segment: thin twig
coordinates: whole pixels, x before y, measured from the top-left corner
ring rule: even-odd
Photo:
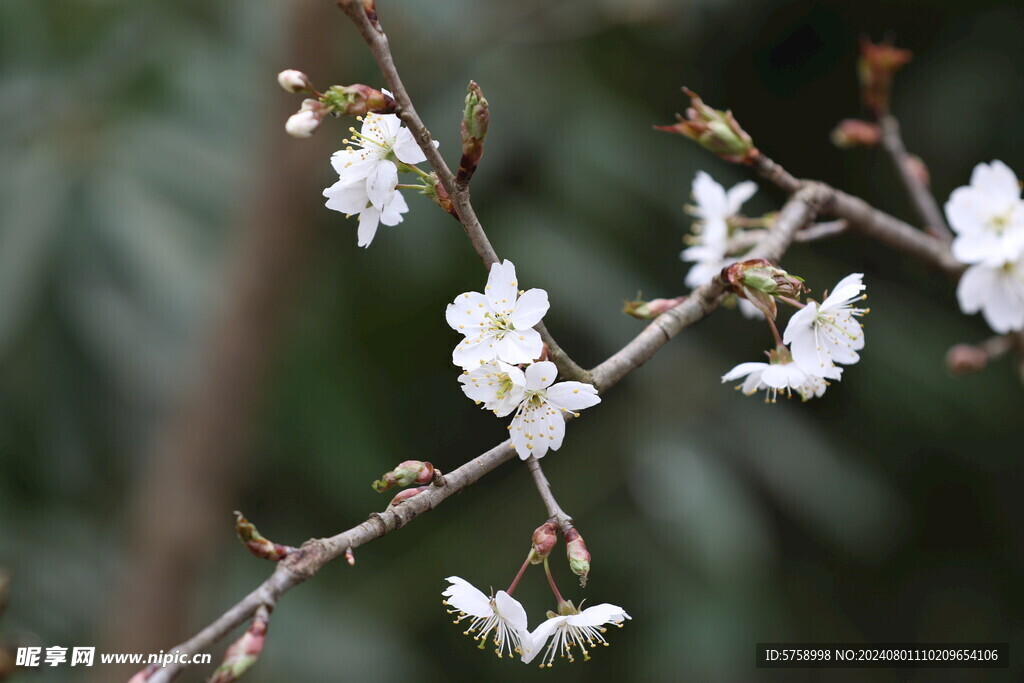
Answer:
[[[849,224],[846,220],[841,219],[831,221],[816,223],[809,225],[795,235],[794,241],[800,243],[807,243],[821,240],[837,236],[847,231]]]
[[[377,22],[370,19],[361,0],[337,0],[337,4],[355,24],[377,63],[379,68],[399,107],[397,113],[410,131],[433,169],[441,185],[452,202],[455,213],[472,245],[486,269],[499,259],[476,214],[471,202],[468,187],[460,185],[434,144],[431,134],[416,111],[394,63],[387,37]],[[563,377],[582,382],[593,383],[589,373],[581,367],[559,346],[542,322],[535,326],[548,348],[551,360],[555,363]]]
[[[573,519],[561,507],[555,498],[548,481],[537,458],[530,456],[526,461],[538,491],[545,505],[549,517],[555,520],[563,534],[567,533],[569,529],[573,528]]]
[[[891,158],[919,215],[924,222],[926,231],[934,237],[947,241],[951,240],[952,234],[934,197],[920,177],[913,172],[911,156],[905,146],[898,121],[892,114],[885,114],[879,120],[882,133],[882,144]]]

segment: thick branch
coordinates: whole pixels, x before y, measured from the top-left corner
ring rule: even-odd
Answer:
[[[951,237],[951,232],[934,197],[920,177],[913,172],[911,156],[908,152],[903,141],[898,121],[892,114],[885,114],[879,121],[882,131],[882,143],[896,167],[918,213],[925,224],[927,231],[933,236],[948,241]]]

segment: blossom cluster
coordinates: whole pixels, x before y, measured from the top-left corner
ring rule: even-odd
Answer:
[[[557,369],[553,362],[540,360],[545,350],[540,334],[533,327],[538,324],[549,309],[548,294],[542,289],[519,290],[514,263],[507,261],[492,263],[484,292],[464,292],[446,307],[446,320],[450,326],[465,337],[453,350],[452,361],[464,370],[459,380],[465,395],[500,417],[515,413],[509,428],[512,444],[521,459],[544,456],[549,449],[559,450],[565,431],[565,414],[588,408],[601,402],[593,385],[573,381],[555,383]]]
[[[859,361],[858,351],[864,347],[864,331],[857,318],[865,314],[868,310],[855,307],[853,303],[864,298],[863,274],[855,273],[843,278],[821,303],[809,300],[790,319],[780,344],[769,354],[769,363],[755,362],[741,363],[721,378],[724,383],[746,377],[740,387],[745,394],[749,395],[765,389],[767,400],[774,402],[780,392],[788,396],[795,392],[804,400],[824,395],[829,380],[840,380],[843,370],[839,365],[850,365]]]
[[[1021,198],[1021,186],[1015,173],[1001,161],[994,161],[990,164],[978,164],[972,173],[970,185],[955,189],[945,205],[945,213],[955,236],[951,249],[955,258],[968,266],[958,285],[957,295],[961,310],[969,314],[981,312],[989,326],[998,333],[1024,330],[1024,202]]]
[[[359,225],[357,233],[358,247],[368,247],[375,235],[379,224],[394,226],[403,221],[402,215],[408,211],[408,206],[398,187],[399,170],[418,171],[414,165],[423,162],[427,159],[410,132],[396,115],[367,113],[360,131],[350,128],[352,139],[343,141],[347,147],[334,153],[330,161],[340,180],[323,191],[327,208],[350,215],[358,215]]]
[[[547,619],[531,632],[528,628],[528,618],[524,607],[504,590],[489,597],[461,577],[453,576],[446,579],[451,585],[441,593],[446,598],[443,602],[452,614],[458,614],[455,624],[469,619],[469,625],[464,633],[479,641],[482,649],[490,636],[499,657],[518,655],[523,663],[530,663],[543,651],[540,667],[552,667],[556,653],[574,662],[573,648],[579,648],[585,660],[590,659],[588,647],[607,646],[605,625],[621,626],[624,620],[631,618],[621,607],[606,603],[579,610],[570,601],[559,604],[559,614],[549,612]]]

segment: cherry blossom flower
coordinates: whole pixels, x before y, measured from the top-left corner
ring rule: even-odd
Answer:
[[[504,591],[499,591],[493,597],[489,597],[460,577],[453,576],[446,579],[451,585],[441,593],[448,598],[442,603],[451,607],[449,614],[459,614],[454,623],[459,623],[467,619],[471,620],[464,634],[469,635],[479,642],[479,647],[483,649],[489,636],[496,647],[495,652],[501,658],[505,654],[511,656],[522,653],[522,641],[529,637],[527,615],[521,604]]]
[[[523,374],[523,397],[509,426],[513,446],[523,461],[531,456],[538,458],[543,457],[549,449],[558,450],[562,443],[565,431],[565,421],[562,412],[571,412],[584,409],[600,403],[600,398],[592,385],[574,381],[553,383],[557,375],[557,369],[553,362],[544,361],[528,366]]]
[[[765,389],[766,395],[765,401],[775,403],[780,392],[790,397],[794,391],[805,401],[813,397],[821,397],[828,385],[824,378],[809,374],[798,367],[786,347],[780,347],[769,353],[769,363],[759,362],[748,362],[740,364],[721,377],[723,383],[746,378],[737,388],[748,396]],[[836,367],[835,380],[841,375],[842,369]]]
[[[339,181],[346,184],[364,181],[370,202],[379,209],[383,209],[395,191],[398,179],[398,170],[395,160],[410,165],[419,164],[427,159],[415,141],[410,131],[401,125],[401,120],[394,114],[381,115],[368,113],[364,118],[361,130],[350,129],[354,139],[344,141],[351,146],[332,154],[331,163],[339,175]]]
[[[346,214],[359,216],[359,225],[357,233],[357,244],[361,247],[368,247],[374,238],[379,224],[382,223],[387,226],[395,226],[403,221],[402,214],[408,212],[408,206],[402,194],[393,187],[384,204],[377,206],[370,200],[365,182],[361,181],[349,183],[340,180],[322,192],[327,199],[326,207]]]
[[[985,263],[996,267],[1017,259],[1024,251],[1024,203],[1021,199],[1021,188],[1015,173],[1001,161],[994,161],[990,164],[978,164],[972,174],[970,185],[955,189],[945,205],[946,216],[956,236],[951,248],[955,258],[966,264]]]
[[[446,319],[451,328],[466,336],[453,351],[453,363],[467,370],[498,360],[511,364],[530,363],[542,354],[543,343],[538,332],[531,328],[539,323],[549,308],[547,292],[541,289],[533,289],[523,292],[519,292],[514,263],[507,261],[492,264],[484,293],[468,292],[461,294],[446,309]]]
[[[958,284],[957,296],[962,312],[969,314],[976,313],[980,310],[992,330],[1000,334],[1024,329],[1024,255],[1017,260],[999,265],[981,263],[970,266],[963,274]]]
[[[506,416],[516,409],[523,399],[525,391],[525,375],[518,367],[499,361],[478,366],[472,370],[465,371],[458,379],[466,396],[480,404],[486,409],[492,411],[499,417]]]
[[[841,280],[821,304],[809,299],[806,306],[792,316],[784,333],[783,342],[789,345],[793,360],[804,373],[828,379],[838,379],[841,372],[834,363],[852,364],[860,360],[857,351],[864,347],[864,334],[861,324],[855,319],[867,313],[868,309],[852,307],[853,302],[864,298],[863,274],[854,273]]]
[[[556,654],[560,654],[571,662],[575,661],[572,651],[574,647],[580,649],[585,661],[590,659],[589,648],[609,645],[604,635],[607,631],[605,624],[621,627],[624,619],[632,619],[621,607],[605,603],[579,611],[569,603],[562,603],[572,614],[552,616],[529,634],[523,646],[522,662],[529,663],[547,646],[540,663],[541,668],[551,667]]]

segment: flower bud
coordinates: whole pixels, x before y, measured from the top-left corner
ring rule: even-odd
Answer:
[[[330,110],[317,100],[309,98],[304,100],[299,111],[288,119],[285,125],[286,132],[294,137],[305,138],[310,137]]]
[[[831,141],[838,147],[845,149],[857,147],[873,147],[881,141],[881,129],[877,124],[859,119],[844,119],[834,128],[831,134]]]
[[[328,89],[322,97],[322,102],[333,111],[339,114],[359,116],[369,113],[384,114],[394,113],[397,108],[397,103],[388,91],[374,89],[364,84],[354,84],[346,86],[336,85]]]
[[[424,179],[425,187],[421,192],[441,208],[453,216],[458,220],[458,215],[454,207],[454,205],[448,193],[440,182],[436,174],[432,172]]]
[[[930,173],[928,168],[924,161],[918,156],[911,154],[905,159],[905,167],[908,173],[918,181],[922,185],[927,188],[930,184]]]
[[[979,372],[985,368],[989,358],[988,354],[984,349],[968,344],[959,344],[950,348],[946,356],[946,365],[950,373],[960,376]]]
[[[654,126],[658,130],[677,133],[688,137],[725,160],[735,163],[750,163],[760,155],[750,137],[739,125],[730,111],[719,111],[705,105],[699,96],[686,88],[682,89],[691,99],[691,107],[687,109],[685,118],[677,113],[678,123],[667,126]]]
[[[575,574],[580,577],[580,586],[585,588],[590,570],[590,564],[591,556],[582,537],[575,528],[571,528],[564,534],[566,542],[566,552],[571,571]]]
[[[246,519],[240,511],[235,511],[236,519],[236,533],[239,539],[254,556],[276,562],[295,552],[296,548],[275,543],[262,536],[253,524]]]
[[[733,264],[723,269],[722,276],[736,294],[750,301],[769,318],[774,320],[777,314],[774,296],[799,297],[806,289],[801,278],[789,274],[785,271],[776,267],[765,259],[753,259]]]
[[[376,492],[381,492],[395,486],[404,487],[414,484],[427,484],[433,479],[434,469],[431,463],[414,460],[409,460],[401,463],[391,471],[384,474],[381,479],[373,482],[372,486]]]
[[[209,683],[230,683],[237,680],[255,664],[264,648],[269,620],[269,609],[265,606],[261,606],[257,611],[249,628],[240,638],[227,648],[223,662],[209,679]]]
[[[293,94],[297,94],[311,91],[313,86],[307,75],[300,71],[292,69],[288,69],[278,73],[278,83],[285,91]]]
[[[428,489],[428,485],[419,487],[406,489],[400,492],[394,497],[390,503],[391,506],[396,506],[410,499]]]
[[[912,55],[910,51],[894,47],[891,42],[874,44],[865,36],[860,43],[860,57],[858,61],[858,73],[863,103],[873,116],[885,115],[889,109],[892,79],[897,71],[910,61]]]
[[[539,564],[549,556],[557,542],[557,523],[553,521],[548,521],[535,530],[532,537],[532,546],[529,560],[531,564]]]
[[[489,125],[489,105],[476,81],[470,81],[468,92],[465,102],[464,116],[461,124],[462,144],[462,154],[456,180],[461,185],[466,185],[474,173],[483,154],[483,144],[487,134]]]
[[[684,295],[679,297],[671,299],[660,298],[649,301],[644,301],[640,299],[625,302],[622,311],[625,314],[635,318],[647,320],[652,319],[673,308],[683,302],[686,298]]]

